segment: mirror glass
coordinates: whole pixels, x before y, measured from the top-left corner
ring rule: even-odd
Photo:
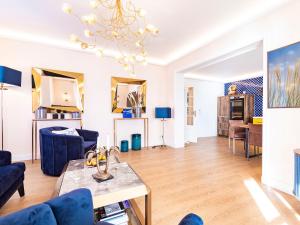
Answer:
[[[122,113],[124,108],[142,107],[142,112],[145,113],[146,111],[146,80],[134,79],[130,78],[112,77],[112,112],[115,113]]]
[[[59,110],[67,112],[83,112],[84,107],[84,91],[83,87],[84,79],[84,75],[81,73],[53,70],[37,68],[32,68],[32,93],[33,103],[32,108],[33,112],[40,108],[45,108],[51,110]]]

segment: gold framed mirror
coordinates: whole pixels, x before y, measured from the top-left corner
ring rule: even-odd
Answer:
[[[48,69],[39,68],[35,67],[36,68],[32,68],[32,111],[34,112],[40,108],[45,108],[48,110],[58,110],[68,112],[83,112],[84,108],[84,75],[81,73],[63,71]]]
[[[112,77],[111,80],[111,88],[112,112],[115,113],[122,113],[124,108],[142,107],[142,113],[146,113],[146,94],[147,84],[146,80],[136,79],[132,78],[118,77]]]

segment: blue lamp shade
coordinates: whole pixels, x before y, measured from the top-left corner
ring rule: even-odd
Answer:
[[[167,118],[171,118],[171,108],[169,107],[156,107],[155,110],[155,118],[160,118],[164,119]]]
[[[4,86],[8,85],[12,85],[21,87],[21,72],[4,66],[0,66],[0,83],[4,84]]]

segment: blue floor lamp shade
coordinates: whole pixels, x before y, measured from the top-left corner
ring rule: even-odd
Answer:
[[[161,134],[162,141],[162,145],[154,146],[152,147],[154,148],[159,147],[163,148],[167,146],[165,145],[164,130],[164,123],[166,120],[164,119],[168,119],[172,117],[171,112],[171,108],[169,107],[156,107],[155,110],[155,118],[160,119],[161,119],[162,123],[162,136]]]
[[[4,66],[0,66],[0,82],[1,86],[21,86],[21,75],[22,73],[20,71],[9,68]]]
[[[155,110],[155,118],[159,118],[164,119],[171,118],[171,108],[169,107],[156,107]]]
[[[4,145],[3,138],[4,134],[3,125],[3,90],[6,90],[7,87],[12,86],[17,86],[21,87],[21,77],[22,73],[20,71],[9,68],[4,66],[0,66],[0,80],[1,98],[1,147],[3,151]]]

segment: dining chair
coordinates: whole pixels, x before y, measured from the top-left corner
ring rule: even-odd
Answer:
[[[262,125],[258,124],[254,124],[250,123],[248,124],[249,126],[248,143],[249,147],[250,145],[254,146],[254,155],[255,155],[261,154],[259,152],[259,148],[262,147]],[[258,154],[257,154],[257,150],[258,150]]]
[[[244,142],[244,149],[245,147],[245,143],[246,135],[245,128],[239,126],[244,124],[243,120],[229,120],[229,139],[228,137],[229,145],[229,149],[231,149],[231,139],[233,140],[232,149],[234,155],[236,151],[236,140],[243,140]]]

